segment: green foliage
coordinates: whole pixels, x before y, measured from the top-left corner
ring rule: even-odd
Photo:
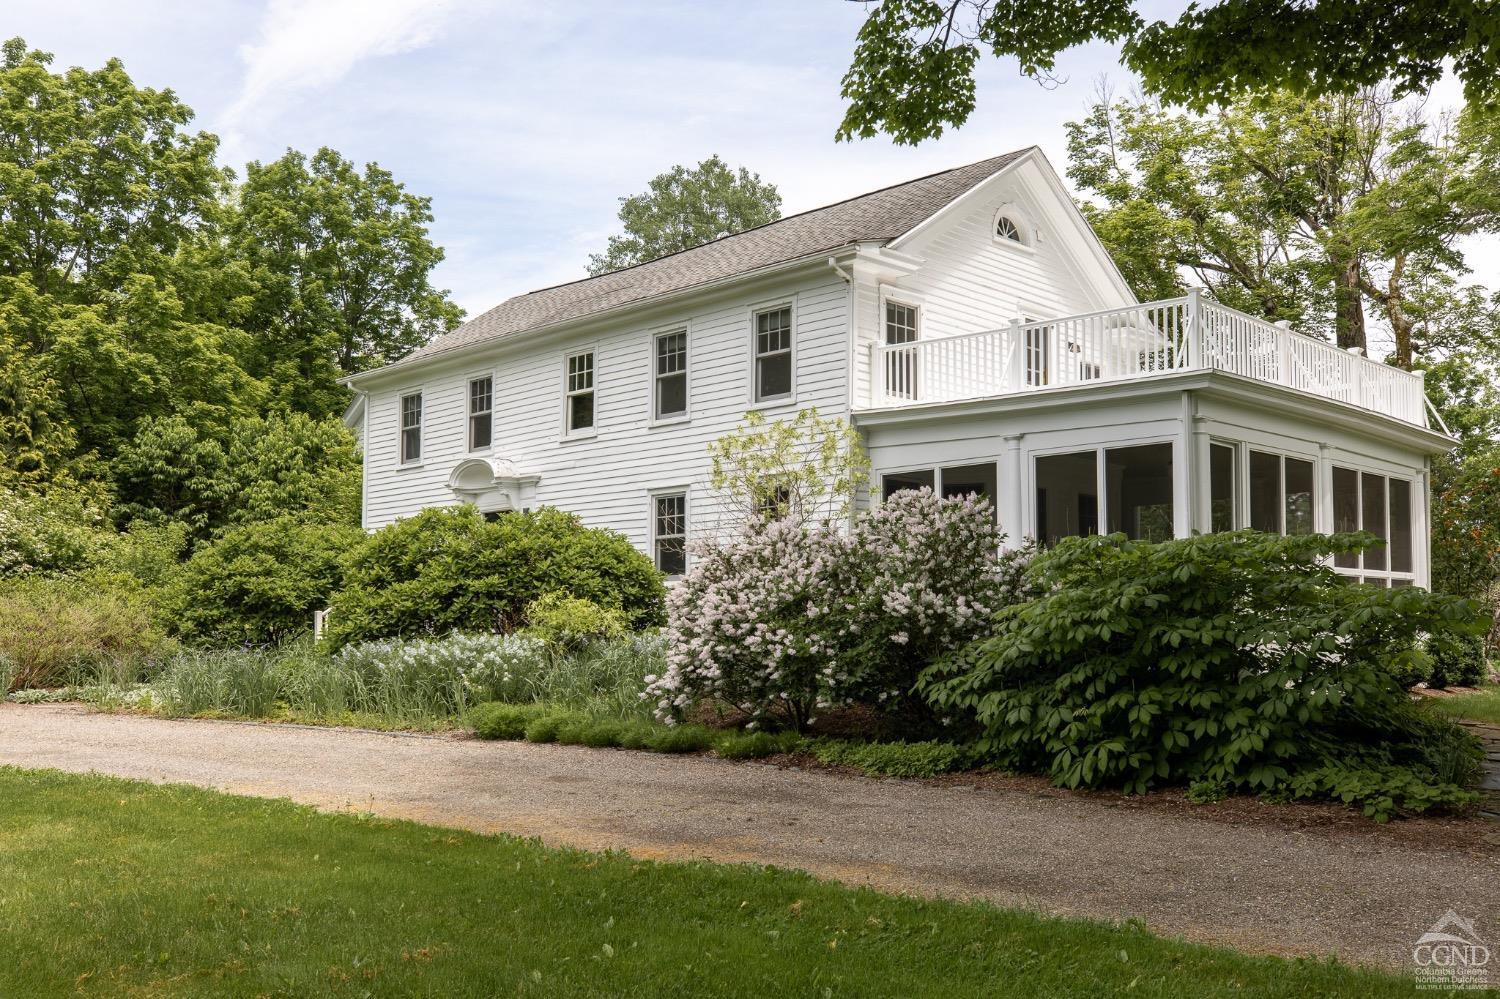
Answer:
[[[31,574],[67,574],[80,572],[96,564],[110,547],[111,539],[102,514],[86,494],[58,487],[43,494],[21,495],[0,487],[0,578],[8,579]]]
[[[712,748],[716,735],[713,730],[701,725],[691,724],[680,724],[671,726],[657,726],[646,740],[644,748],[652,752],[671,754],[700,753]]]
[[[620,199],[619,216],[625,235],[610,236],[605,253],[590,255],[588,272],[595,276],[648,261],[705,243],[726,235],[771,222],[780,217],[781,196],[774,185],[766,183],[743,167],[734,171],[715,154],[692,169],[679,165],[651,180],[645,193]]]
[[[512,513],[488,523],[473,506],[427,510],[374,532],[349,561],[342,588],[334,596],[329,638],[336,644],[400,635],[439,635],[458,630],[508,632],[524,624],[526,606],[549,593],[559,592],[622,611],[633,629],[663,624],[661,577],[649,560],[622,536],[608,530],[584,528],[576,517],[547,507],[533,513]]]
[[[815,408],[801,409],[794,419],[767,421],[759,411],[747,412],[744,424],[710,444],[710,483],[729,513],[745,524],[770,519],[792,519],[802,522],[829,522],[846,518],[857,495],[868,479],[869,461],[857,431],[846,420],[821,417]]]
[[[628,632],[628,622],[623,612],[615,608],[602,607],[590,600],[572,597],[562,592],[552,592],[528,604],[525,611],[525,632],[562,651],[577,651],[591,643],[618,639]]]
[[[1445,0],[1320,0],[1268,0],[1255,4],[1220,2],[1188,6],[1175,22],[1146,20],[1145,5],[1129,0],[1063,0],[1038,7],[1027,3],[959,0],[883,0],[867,10],[841,90],[849,105],[836,135],[842,141],[884,132],[898,143],[915,144],[966,122],[975,107],[975,75],[982,52],[1018,60],[1023,73],[1050,81],[1059,53],[1092,41],[1123,42],[1124,66],[1141,78],[1148,93],[1201,110],[1255,92],[1284,89],[1299,99],[1330,93],[1349,93],[1393,80],[1400,91],[1425,94],[1441,77],[1450,58],[1471,102],[1492,102],[1500,93],[1500,58],[1493,43],[1494,15],[1486,5]]]
[[[814,740],[808,746],[818,760],[826,765],[839,765],[855,767],[870,775],[910,778],[924,778],[971,768],[974,761],[971,751],[955,744],[942,742],[862,742],[835,740]]]
[[[118,490],[116,517],[122,524],[182,522],[190,527],[196,537],[204,537],[228,527],[287,517],[316,523],[359,525],[362,464],[352,434],[336,419],[317,420],[294,413],[238,419],[211,434],[201,433],[180,416],[145,421],[112,463]]]
[[[1452,635],[1441,635],[1436,637],[1429,652],[1431,660],[1431,673],[1427,680],[1431,686],[1440,688],[1452,685],[1459,686],[1476,686],[1487,678],[1489,671],[1485,636],[1474,634],[1461,633]]]
[[[494,740],[519,740],[524,737],[527,726],[533,721],[552,710],[548,705],[540,703],[513,704],[500,702],[489,702],[477,706],[471,710],[466,719],[479,738]]]
[[[743,733],[737,732],[720,735],[713,744],[715,754],[726,759],[756,759],[794,751],[803,741],[802,737],[794,732],[773,733],[761,731]]]
[[[1380,317],[1394,333],[1396,364],[1406,368],[1488,338],[1493,357],[1495,322],[1487,319],[1484,293],[1459,285],[1467,270],[1458,240],[1467,234],[1494,229],[1500,217],[1488,188],[1500,169],[1500,159],[1484,126],[1493,115],[1471,108],[1458,125],[1423,120],[1420,110],[1402,106],[1380,91],[1311,100],[1281,92],[1236,100],[1207,117],[1171,111],[1149,101],[1114,101],[1102,93],[1084,121],[1069,123],[1069,175],[1085,196],[1084,211],[1137,293],[1148,299],[1181,294],[1184,273],[1226,304],[1353,347],[1367,347],[1367,309]]]
[[[1480,598],[1500,581],[1500,445],[1492,444],[1458,460],[1442,458],[1434,463],[1431,524],[1432,578],[1433,587],[1439,591]]]
[[[308,523],[286,518],[230,529],[213,542],[200,546],[176,574],[164,596],[177,628],[184,638],[196,643],[239,644],[275,644],[311,628],[313,610],[324,608],[340,583],[345,559],[363,542],[364,534],[356,527]]]
[[[9,581],[0,587],[0,661],[4,661],[0,679],[8,679],[10,688],[49,686],[64,682],[74,671],[109,660],[125,660],[135,664],[168,651],[171,642],[155,624],[155,609],[142,591],[89,579],[52,579],[36,577]]]
[[[338,377],[394,361],[459,323],[463,313],[430,283],[430,274],[445,254],[429,240],[430,199],[411,194],[389,172],[372,163],[362,170],[326,146],[309,158],[292,149],[274,163],[249,163],[236,208],[226,225],[228,256],[245,270],[251,292],[239,323],[254,337],[241,358],[247,370],[267,383],[279,404],[319,417],[335,417],[347,402],[347,391],[337,384]]]
[[[1377,819],[1465,797],[1462,788],[1445,786],[1428,754],[1436,743],[1465,737],[1430,726],[1391,677],[1419,657],[1418,636],[1477,628],[1473,604],[1413,588],[1383,589],[1348,584],[1322,561],[1335,552],[1353,550],[1370,540],[1363,535],[1281,537],[1242,531],[1150,544],[1115,536],[1068,539],[1034,561],[1028,574],[1041,596],[1000,610],[991,635],[924,675],[924,688],[937,710],[974,718],[983,731],[977,750],[1006,768],[1045,772],[1064,787],[1116,786],[1137,793],[1165,783],[1223,782],[1243,791],[1321,792],[1364,804]],[[1414,794],[1406,781],[1391,784],[1395,767],[1432,790]]]

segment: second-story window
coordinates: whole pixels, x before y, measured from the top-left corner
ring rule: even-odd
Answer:
[[[493,392],[493,380],[490,375],[469,380],[468,422],[469,450],[479,450],[490,447],[492,440]]]
[[[758,402],[789,397],[793,391],[792,316],[790,306],[755,313],[754,399]]]
[[[656,335],[654,342],[654,412],[657,419],[671,418],[685,415],[688,410],[688,363],[687,330],[678,330]]]
[[[915,346],[904,350],[889,352],[886,357],[886,394],[893,397],[912,399],[918,398],[918,360]],[[887,345],[898,346],[916,343],[918,337],[918,312],[916,307],[895,302],[887,302],[885,312],[885,340]]]
[[[402,464],[414,463],[421,459],[422,445],[422,394],[418,392],[401,396],[400,401],[400,428],[399,459]]]
[[[569,355],[566,362],[566,431],[571,433],[593,430],[595,423],[595,399],[594,380],[595,354],[591,351]]]

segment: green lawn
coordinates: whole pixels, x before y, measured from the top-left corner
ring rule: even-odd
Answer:
[[[1434,710],[1453,718],[1460,718],[1500,725],[1500,685],[1489,685],[1474,693],[1424,698],[1424,702]]]
[[[483,836],[350,815],[325,815],[290,804],[98,777],[0,769],[0,996],[147,995],[865,996],[1334,995],[1408,995],[1404,981],[1330,964],[1251,957],[1087,922],[1050,920],[986,907],[900,898],[818,882],[797,873],[749,867],[639,862],[623,856],[547,849],[532,841]]]

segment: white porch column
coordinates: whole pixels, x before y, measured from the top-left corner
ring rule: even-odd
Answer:
[[[1023,490],[1027,487],[1023,475],[1021,452],[1022,435],[1008,435],[1003,438],[1005,446],[1001,462],[998,489],[1000,496],[1000,505],[998,510],[1000,531],[1006,536],[1002,547],[1009,548],[1019,547],[1024,536],[1023,512],[1025,508]]]
[[[1199,461],[1194,431],[1194,400],[1191,392],[1185,390],[1181,395],[1180,424],[1174,466],[1180,464],[1180,470],[1174,467],[1173,488],[1174,536],[1180,538],[1189,537],[1194,528],[1199,469],[1206,466]]]

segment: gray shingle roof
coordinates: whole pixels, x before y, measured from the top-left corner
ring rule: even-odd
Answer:
[[[688,289],[863,241],[890,241],[906,233],[971,188],[1030,151],[1019,150],[964,166],[937,173],[772,222],[629,268],[516,296],[437,338],[399,363],[414,361],[454,349],[508,337],[661,295]]]

